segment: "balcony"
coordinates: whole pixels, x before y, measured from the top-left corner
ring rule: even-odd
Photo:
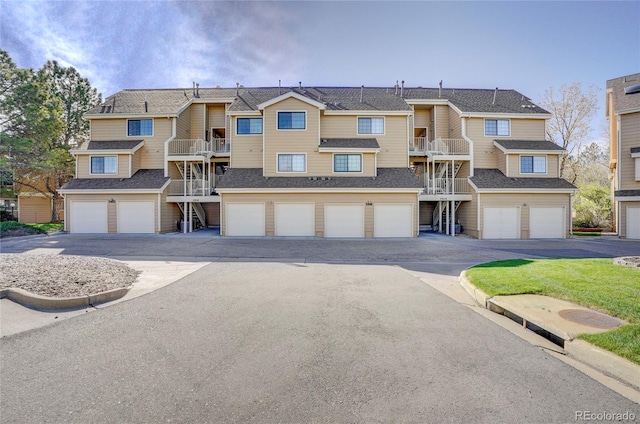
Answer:
[[[204,156],[208,158],[212,156],[229,156],[230,150],[230,140],[226,138],[215,138],[210,141],[206,141],[201,139],[175,139],[170,141],[168,147],[168,156],[178,160],[184,159],[185,157],[192,156],[190,157],[196,156],[200,157]]]
[[[184,198],[197,197],[208,197],[215,196],[217,197],[214,191],[217,183],[220,177],[219,175],[214,175],[212,180],[208,179],[192,179],[183,180],[185,179],[176,180],[172,179],[169,186],[167,195],[171,197],[180,197],[180,199],[172,199],[168,201],[181,201],[190,200]]]
[[[419,199],[422,200],[471,200],[471,196],[472,190],[468,182],[467,178],[446,178],[426,179],[421,177],[420,179],[423,183],[425,188]]]
[[[438,156],[469,156],[470,152],[469,143],[463,139],[444,139],[440,138],[430,141],[425,137],[415,137],[409,147],[409,154],[415,156],[427,156],[431,157]]]

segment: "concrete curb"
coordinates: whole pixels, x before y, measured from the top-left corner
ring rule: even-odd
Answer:
[[[640,389],[640,366],[628,360],[580,339],[564,339],[563,348],[566,354],[571,357],[619,380],[637,389]],[[463,271],[459,277],[460,284],[474,300],[478,305],[493,312],[507,316],[509,316],[502,311],[492,309],[492,303],[488,301],[493,297],[488,295],[473,285],[466,276],[466,271]],[[545,332],[550,330],[541,327]]]
[[[571,356],[601,371],[629,384],[637,389],[640,389],[640,366],[628,360],[589,343],[583,340],[576,339],[565,343],[564,349],[567,355]]]
[[[60,309],[70,309],[86,307],[118,299],[126,295],[131,287],[125,288],[118,288],[95,294],[73,297],[56,298],[35,294],[20,288],[9,288],[0,290],[0,298],[7,298],[24,306],[39,309],[53,310]]]
[[[466,271],[463,271],[459,277],[459,281],[461,285],[465,290],[473,299],[478,305],[484,308],[489,309],[488,304],[488,300],[492,298],[492,297],[473,285],[466,276]]]

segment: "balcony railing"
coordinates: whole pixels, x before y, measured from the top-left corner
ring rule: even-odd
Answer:
[[[229,153],[230,144],[229,139],[223,138],[214,138],[213,140],[207,141],[200,139],[175,139],[169,142],[168,153],[171,156],[190,156],[214,154],[220,154]]]
[[[469,143],[464,139],[444,139],[440,138],[430,141],[429,141],[424,137],[415,137],[410,145],[410,154],[426,154],[430,156],[437,155],[469,155]]]
[[[430,179],[423,180],[425,183],[425,193],[431,195],[444,194],[448,195],[459,194],[467,194],[471,193],[471,189],[466,178],[439,178],[434,180]]]
[[[210,196],[213,187],[209,185],[209,180],[203,179],[186,180],[186,185],[184,180],[172,180],[169,186],[168,196]]]

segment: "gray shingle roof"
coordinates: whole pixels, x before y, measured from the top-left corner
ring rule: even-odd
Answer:
[[[326,105],[326,110],[385,111],[410,111],[411,107],[404,101],[414,99],[435,100],[449,100],[463,112],[512,113],[525,114],[548,112],[532,103],[527,97],[514,90],[503,90],[483,89],[443,89],[441,97],[437,88],[404,88],[402,97],[393,87],[310,87],[298,88],[279,87],[242,87],[237,90],[233,88],[199,88],[199,100],[234,99],[228,110],[237,112],[258,110],[258,105],[284,94],[292,92]],[[195,97],[192,88],[180,89],[155,89],[123,90],[107,98],[102,104],[90,110],[87,114],[111,114],[115,113],[130,114],[174,114]]]
[[[217,187],[222,189],[227,188],[254,188],[258,189],[265,188],[382,188],[422,188],[421,183],[409,168],[378,168],[378,177],[308,177],[304,176],[298,177],[263,177],[263,168],[231,168],[221,177]]]
[[[539,177],[515,178],[505,176],[499,169],[486,169],[476,168],[474,171],[474,176],[470,178],[471,182],[480,189],[547,189],[551,190],[556,189],[576,189],[574,185],[563,179],[559,178],[543,178]]]
[[[511,140],[497,139],[493,141],[498,144],[507,150],[554,150],[563,151],[562,147],[550,141],[544,140]]]
[[[640,196],[640,190],[619,190],[614,192],[614,196],[617,197]]]
[[[115,190],[142,189],[157,190],[163,187],[169,178],[164,176],[164,170],[160,169],[140,169],[130,178],[77,178],[70,181],[61,188],[61,190]]]
[[[625,88],[628,87],[638,85],[640,84],[640,73],[630,75],[608,80],[606,84],[607,89],[611,89],[612,91],[614,106],[614,112],[618,112],[633,109],[640,108],[640,93],[625,94]]]
[[[129,150],[133,149],[142,143],[144,143],[144,140],[113,140],[111,141],[92,141],[86,142],[79,146],[77,150],[82,150],[80,151],[89,150]]]
[[[380,148],[376,138],[330,138],[328,139],[321,139],[319,147],[322,148],[342,148],[365,149],[375,149]]]

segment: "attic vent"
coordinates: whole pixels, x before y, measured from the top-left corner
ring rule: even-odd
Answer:
[[[625,88],[625,95],[627,94],[631,94],[640,93],[640,84],[631,86]]]

